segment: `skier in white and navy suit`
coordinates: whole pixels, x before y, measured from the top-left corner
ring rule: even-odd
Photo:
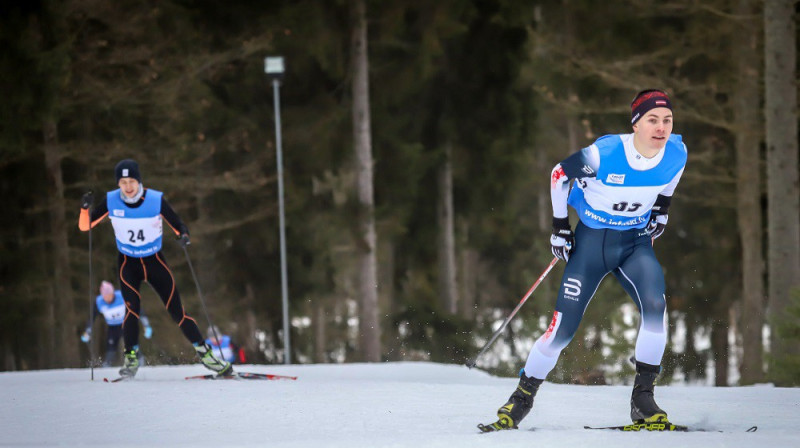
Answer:
[[[645,90],[636,95],[631,105],[632,134],[607,135],[556,165],[551,173],[551,199],[553,210],[553,232],[551,236],[551,250],[555,256],[567,262],[561,282],[551,323],[545,333],[536,341],[520,374],[519,385],[506,404],[498,410],[499,421],[480,427],[486,431],[515,428],[530,410],[539,387],[556,364],[559,354],[573,338],[589,303],[603,278],[611,272],[631,297],[641,313],[641,321],[635,348],[636,374],[631,400],[631,417],[634,422],[653,423],[667,421],[667,413],[656,404],[653,396],[655,379],[659,372],[667,338],[667,319],[664,275],[651,243],[665,231],[671,198],[686,165],[687,150],[680,136],[672,134],[673,118],[671,100],[662,90]],[[574,234],[568,218],[568,205],[574,208],[579,218]]]
[[[102,315],[107,325],[106,338],[106,353],[102,366],[108,367],[114,364],[116,360],[120,341],[123,334],[122,326],[126,312],[126,306],[121,291],[115,290],[113,284],[104,280],[99,287],[100,294],[95,298],[95,304],[85,330],[80,339],[85,343],[89,343],[93,333],[92,329],[93,323],[98,315]],[[139,319],[143,326],[145,339],[152,338],[152,328],[143,310],[141,310]]]

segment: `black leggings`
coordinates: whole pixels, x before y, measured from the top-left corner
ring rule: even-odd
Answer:
[[[117,361],[119,342],[123,334],[121,325],[110,325],[107,327],[106,344],[106,354],[103,362],[103,366],[106,367],[113,365]]]
[[[141,258],[131,257],[120,253],[118,259],[121,290],[126,306],[126,314],[122,325],[126,352],[132,350],[139,343],[139,325],[140,303],[141,299],[140,288],[142,281],[146,281],[157,292],[174,322],[176,322],[186,338],[193,343],[201,343],[203,339],[195,320],[185,313],[180,298],[173,276],[161,251],[153,255]]]

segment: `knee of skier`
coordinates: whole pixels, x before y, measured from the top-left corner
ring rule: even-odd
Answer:
[[[182,309],[181,309],[177,307],[170,307],[169,309],[168,307],[168,312],[171,318],[176,324],[180,324],[183,319],[185,318],[185,314]]]
[[[666,301],[663,294],[658,296],[654,295],[647,297],[643,300],[642,315],[642,321],[648,321],[659,322],[665,319],[666,315]]]
[[[578,325],[570,319],[565,319],[561,312],[556,311],[546,332],[539,337],[534,345],[536,350],[548,357],[557,357],[573,338],[577,330]]]

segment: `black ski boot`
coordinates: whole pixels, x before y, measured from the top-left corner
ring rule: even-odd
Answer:
[[[654,399],[654,382],[660,371],[660,366],[656,366],[636,361],[636,375],[631,398],[631,418],[634,423],[643,423],[668,422],[667,413],[658,406]]]
[[[484,432],[488,432],[507,429],[517,429],[519,424],[530,411],[532,409],[534,398],[543,380],[530,377],[528,378],[522,370],[518,386],[505,405],[497,411],[498,421],[488,425],[478,424],[479,429]]]

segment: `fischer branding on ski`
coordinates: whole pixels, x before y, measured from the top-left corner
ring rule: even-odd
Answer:
[[[684,432],[723,432],[725,431],[711,430],[691,427],[683,425],[678,425],[668,422],[654,422],[652,423],[634,423],[626,425],[600,427],[584,426],[584,429],[601,430],[612,430],[628,432],[649,431],[657,431],[661,432],[665,431]],[[752,426],[744,432],[756,432],[758,428],[757,426]]]
[[[651,423],[634,423],[626,425],[598,427],[584,426],[584,429],[599,430],[611,430],[627,432],[651,431],[664,432],[668,431],[673,432],[727,432],[723,431],[715,430],[691,427],[683,425],[678,425],[668,422],[655,422]],[[518,427],[507,426],[501,421],[490,424],[478,424],[477,426],[482,433],[486,433],[515,429]],[[753,426],[744,431],[747,432],[756,432],[759,427]]]

